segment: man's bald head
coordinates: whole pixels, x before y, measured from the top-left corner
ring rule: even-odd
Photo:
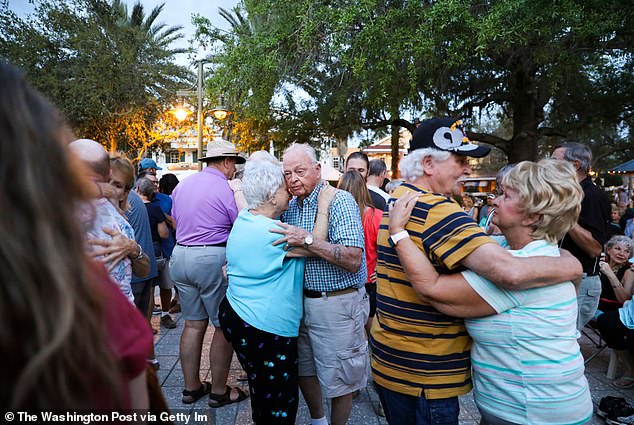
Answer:
[[[110,177],[110,165],[108,153],[101,144],[89,139],[79,139],[69,144],[71,151],[96,174],[106,180]]]

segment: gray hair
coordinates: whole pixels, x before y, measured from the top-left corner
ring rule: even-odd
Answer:
[[[555,149],[562,148],[564,149],[564,159],[569,162],[579,161],[581,171],[586,174],[589,172],[591,166],[592,160],[592,153],[588,146],[577,142],[564,142],[555,146]]]
[[[260,159],[246,162],[244,169],[244,175],[242,181],[242,189],[249,209],[254,209],[260,207],[271,199],[282,185],[286,185],[283,170],[281,164],[273,158],[273,160],[266,160]]]
[[[293,143],[284,151],[283,157],[287,155],[286,154],[293,150],[297,149],[301,150],[309,157],[313,164],[317,164],[318,160],[317,159],[316,153],[313,147],[307,144]]]
[[[634,254],[634,241],[629,237],[622,235],[615,235],[609,239],[605,244],[605,250],[606,252],[611,248],[617,245],[624,245],[629,249],[630,257]]]
[[[397,187],[401,185],[404,181],[400,179],[395,179],[397,180],[393,180],[387,183],[385,188],[386,192],[390,193],[391,194]]]
[[[385,161],[384,161],[380,159],[374,159],[370,161],[369,162],[368,175],[373,176],[379,176],[383,173],[387,171],[387,167]]]
[[[442,151],[432,148],[421,148],[413,151],[402,159],[399,165],[399,169],[403,178],[409,181],[413,181],[418,177],[422,177],[424,174],[422,166],[422,161],[424,157],[431,156],[433,160],[440,162],[445,161],[450,158],[451,152]]]
[[[143,177],[138,179],[136,185],[137,191],[142,195],[148,198],[148,199],[152,199],[154,194],[154,182],[153,182],[147,178]]]

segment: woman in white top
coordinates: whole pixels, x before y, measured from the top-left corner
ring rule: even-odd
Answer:
[[[395,245],[399,258],[414,288],[421,297],[443,313],[466,318],[466,327],[473,340],[471,355],[474,378],[474,397],[483,417],[481,424],[583,424],[592,418],[593,410],[582,358],[577,340],[576,322],[577,310],[575,285],[569,281],[545,287],[514,291],[509,291],[499,287],[471,271],[450,275],[438,275],[426,256],[407,238]],[[556,242],[576,223],[583,193],[575,178],[574,169],[567,162],[547,159],[538,163],[522,162],[513,167],[502,179],[502,195],[496,198],[493,221],[505,234],[501,244],[517,256],[560,256]],[[399,198],[390,214],[390,235],[404,230],[418,194],[413,192]]]

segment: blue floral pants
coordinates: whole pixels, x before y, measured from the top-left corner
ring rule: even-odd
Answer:
[[[225,298],[220,305],[219,312],[219,322],[226,338],[232,345],[239,361],[248,375],[252,413],[252,418],[255,424],[295,424],[299,398],[298,387],[297,337],[284,337],[260,330],[250,325],[241,319]]]

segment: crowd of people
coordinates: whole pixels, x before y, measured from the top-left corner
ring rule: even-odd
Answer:
[[[76,139],[56,109],[27,84],[19,70],[0,62],[0,128],[6,140],[0,142],[4,244],[0,245],[3,317],[11,324],[0,335],[9,355],[1,367],[7,383],[0,394],[5,408],[165,409],[165,403],[152,381],[159,364],[153,353],[151,320],[156,289],[160,295],[161,327],[175,328],[174,311],[185,322],[178,349],[183,373],[182,404],[192,404],[203,398],[212,409],[249,399],[254,424],[295,424],[301,390],[314,425],[347,423],[355,394],[372,380],[389,424],[458,424],[459,396],[472,391],[484,424],[582,424],[592,419],[593,407],[577,337],[589,321],[596,326],[624,365],[624,374],[613,382],[617,388],[634,388],[634,272],[631,265],[634,247],[628,228],[634,214],[609,201],[589,177],[591,151],[583,144],[568,141],[555,147],[550,158],[506,166],[498,173],[497,190],[478,202],[463,193],[461,179],[471,173],[469,158],[483,158],[490,150],[467,139],[460,120],[446,117],[423,120],[413,134],[408,155],[400,163],[401,180],[389,181],[386,164],[357,151],[349,156],[336,187],[323,180],[315,149],[306,144],[290,144],[279,160],[262,150],[246,158],[232,143],[216,138],[207,144],[203,170],[180,182],[172,173],[157,177],[160,167],[148,157],[136,166],[123,153],[109,152],[92,139]],[[248,392],[227,382],[234,351],[248,382]],[[210,357],[211,382],[200,379],[201,355]],[[203,353],[203,340],[210,326],[215,329],[208,352]],[[331,402],[330,417],[324,411],[324,398]]]

